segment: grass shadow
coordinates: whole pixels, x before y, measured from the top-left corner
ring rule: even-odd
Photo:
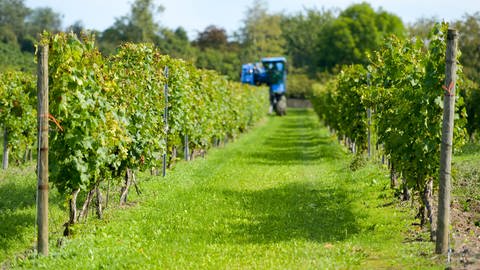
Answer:
[[[23,178],[17,178],[16,181],[8,180],[4,179],[0,185],[0,253],[5,253],[9,252],[12,246],[15,245],[23,241],[17,239],[24,237],[25,231],[31,229],[35,223],[35,219],[34,210],[30,210],[36,205],[34,180],[33,179],[32,184],[28,183],[29,179]]]
[[[34,206],[36,202],[36,191],[34,185],[21,185],[17,183],[12,182],[0,183],[0,211],[6,211],[8,210],[13,211],[24,208]]]
[[[33,238],[34,232],[31,227],[35,222],[35,217],[33,213],[29,212],[23,212],[3,211],[0,214],[0,218],[3,222],[0,222],[0,250],[3,252],[0,252],[0,259],[2,257],[1,253],[6,253],[10,251],[12,246],[17,245],[23,241],[18,239],[25,237],[25,231],[31,230]]]
[[[352,211],[349,196],[349,191],[339,188],[331,188],[317,189],[309,184],[294,183],[278,187],[255,191],[242,191],[224,190],[223,195],[239,207],[233,215],[225,217],[226,229],[215,233],[221,234],[216,239],[237,243],[268,243],[286,241],[294,239],[303,239],[320,242],[339,241],[359,232],[355,215]]]
[[[31,166],[26,166],[22,167],[10,167],[8,172],[3,172],[0,176],[0,262],[5,254],[17,252],[24,246],[32,244],[35,234],[34,229],[36,220],[35,218],[36,196],[37,184],[33,170]],[[50,207],[58,206],[65,208],[61,203],[62,201],[60,194],[54,187],[49,192],[49,203]]]

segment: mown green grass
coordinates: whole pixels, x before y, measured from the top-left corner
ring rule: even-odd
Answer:
[[[22,253],[27,250],[33,250],[36,233],[35,223],[36,223],[36,184],[35,167],[31,163],[27,165],[15,166],[10,166],[7,171],[0,170],[0,262],[3,262],[10,258],[17,253]],[[65,220],[65,210],[62,205],[58,192],[50,192],[50,214],[49,219],[50,225],[51,237],[55,237],[61,234],[62,225]]]
[[[384,269],[443,269],[433,254],[433,243],[409,241],[406,232],[412,228],[412,214],[409,209],[399,207],[393,197],[386,171],[377,165],[370,164],[354,173],[348,168],[352,158],[319,123],[311,110],[290,110],[286,117],[272,117],[248,134],[223,148],[212,150],[204,159],[180,164],[164,178],[140,174],[142,196],[130,195],[131,206],[121,209],[110,209],[103,220],[90,219],[87,223],[77,226],[75,237],[66,240],[64,247],[56,247],[55,243],[61,234],[52,235],[50,257],[37,258],[33,255],[11,260],[12,268],[61,269]]]

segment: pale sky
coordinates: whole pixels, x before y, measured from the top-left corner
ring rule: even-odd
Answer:
[[[254,0],[155,0],[155,4],[162,4],[166,9],[157,19],[161,25],[174,29],[182,25],[187,31],[191,39],[196,37],[198,32],[202,31],[211,24],[227,29],[228,35],[239,29],[242,23],[247,7],[252,5]],[[114,23],[115,18],[125,15],[129,12],[130,6],[133,0],[25,0],[25,4],[31,8],[48,6],[63,15],[63,27],[69,26],[80,19],[86,28],[103,31]],[[447,22],[459,19],[466,13],[472,14],[480,10],[480,0],[367,0],[375,9],[382,8],[401,17],[404,23],[411,23],[422,17],[436,17]],[[300,12],[305,8],[339,8],[343,9],[351,4],[365,2],[360,0],[267,0],[269,12],[283,12],[287,14]]]

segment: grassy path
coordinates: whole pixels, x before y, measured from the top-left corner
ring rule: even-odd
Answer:
[[[63,248],[53,247],[50,258],[16,260],[17,266],[27,268],[64,269],[316,269],[436,269],[431,259],[432,243],[405,241],[405,231],[412,228],[412,220],[407,210],[394,206],[385,171],[372,164],[353,173],[348,167],[352,157],[319,125],[313,111],[297,110],[284,117],[272,117],[236,142],[210,152],[206,158],[187,163],[180,163],[165,179],[141,174],[143,193],[141,197],[132,196],[133,205],[124,209],[107,211],[105,219],[100,221],[91,219],[86,226],[80,225],[76,237],[67,240]]]

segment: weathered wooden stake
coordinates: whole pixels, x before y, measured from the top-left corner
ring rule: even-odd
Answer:
[[[96,211],[98,219],[102,219],[103,217],[103,196],[99,185],[97,185],[96,188]]]
[[[391,185],[391,189],[396,189],[397,186],[398,174],[396,170],[393,162],[391,162],[390,167],[390,175]]]
[[[47,256],[48,254],[48,144],[48,132],[49,128],[48,119],[49,111],[48,94],[49,90],[48,85],[48,45],[40,45],[38,49],[38,66],[37,75],[38,103],[38,118],[38,148],[37,171],[38,180],[37,191],[37,206],[38,238],[37,247],[38,253]]]
[[[3,145],[3,155],[2,166],[3,170],[7,170],[8,169],[9,157],[8,138],[8,131],[6,127],[4,128]]]
[[[368,125],[368,156],[370,159],[371,155],[371,124],[371,109],[369,108],[367,109]]]
[[[120,205],[124,205],[127,201],[128,192],[132,182],[133,177],[132,176],[132,171],[129,167],[128,169],[127,167],[125,175],[125,180],[124,185],[121,190],[120,195]]]
[[[185,135],[184,138],[184,152],[185,160],[187,161],[191,160],[189,158],[189,144],[188,135]]]
[[[445,254],[448,252],[449,240],[450,211],[451,175],[452,146],[453,142],[454,115],[455,111],[455,94],[457,50],[458,38],[456,29],[448,29],[447,39],[446,62],[445,94],[444,103],[441,150],[440,159],[439,192],[438,211],[438,222],[436,242],[436,254]]]
[[[166,150],[163,156],[162,176],[165,177],[166,175],[167,161],[168,141],[167,139],[168,135],[168,82],[166,82],[164,88],[165,103],[164,114],[164,123],[166,132],[165,137],[165,144]],[[168,78],[168,70],[169,72],[168,66],[166,66],[164,71],[164,75],[167,80]]]

